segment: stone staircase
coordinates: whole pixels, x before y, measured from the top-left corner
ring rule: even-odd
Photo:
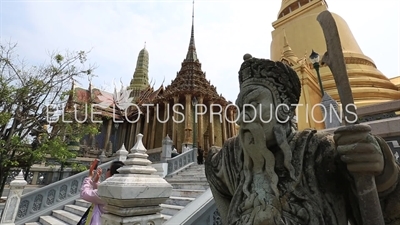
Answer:
[[[194,163],[184,170],[179,172],[173,176],[169,176],[165,178],[173,187],[171,197],[163,204],[161,204],[162,209],[161,213],[167,221],[170,218],[203,193],[209,188],[209,186],[205,176],[204,165],[198,165]],[[46,215],[40,216],[39,221],[26,223],[24,225],[76,225],[91,203],[81,199],[76,199],[74,204],[66,205],[60,210],[53,210],[51,215]]]
[[[79,200],[75,200],[74,204],[69,205],[65,205],[63,210],[53,210],[51,215],[40,216],[39,221],[37,222],[33,222],[25,223],[25,225],[76,225],[91,204],[91,203],[81,199],[77,199]]]
[[[209,187],[205,174],[204,165],[197,165],[197,163],[194,163],[186,169],[172,176],[169,175],[165,178],[173,187],[172,193],[170,198],[163,204],[160,206],[164,209],[160,212],[166,217],[164,218],[168,219],[174,215],[195,199],[206,191]]]

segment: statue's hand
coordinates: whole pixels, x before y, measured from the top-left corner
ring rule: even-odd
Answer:
[[[378,175],[382,173],[384,166],[384,160],[382,152],[376,139],[372,136],[368,130],[369,127],[365,125],[354,125],[340,128],[340,131],[336,132],[334,136],[335,143],[337,147],[337,151],[342,161],[347,164],[347,168],[350,173],[358,173],[365,174]]]

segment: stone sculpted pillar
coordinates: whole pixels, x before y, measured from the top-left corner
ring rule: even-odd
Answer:
[[[121,147],[116,153],[118,160],[124,162],[127,158],[127,156],[129,153],[126,149],[124,144],[123,143]]]
[[[168,135],[163,139],[162,143],[162,146],[161,161],[162,162],[166,163],[170,158],[171,160],[171,155],[172,147],[173,143],[169,136]]]
[[[160,214],[161,209],[160,204],[164,203],[170,196],[172,191],[172,186],[157,174],[155,168],[151,166],[151,162],[147,158],[146,149],[142,142],[143,134],[138,134],[137,138],[137,142],[129,154],[124,166],[118,169],[119,174],[115,174],[98,185],[98,194],[108,205],[104,208],[108,213],[102,215],[102,225],[128,225],[136,224],[141,225],[145,224],[160,225],[164,222],[164,218]]]
[[[20,202],[24,187],[28,184],[27,183],[24,179],[23,173],[22,170],[21,170],[17,177],[10,183],[10,190],[7,199],[5,207],[0,222],[1,225],[14,225],[15,220],[18,212]]]

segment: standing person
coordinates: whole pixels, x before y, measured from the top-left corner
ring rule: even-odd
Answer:
[[[199,146],[198,149],[198,154],[197,158],[198,164],[203,164],[203,149],[202,151],[201,146]]]
[[[182,148],[182,153],[183,153],[189,150],[188,146],[187,145],[186,143]]]
[[[97,191],[97,187],[99,183],[100,178],[102,174],[102,169],[100,168],[96,169],[99,161],[97,159],[92,162],[89,171],[89,176],[84,179],[80,194],[81,198],[91,203],[92,204],[82,218],[78,223],[78,225],[101,225],[101,215],[105,212],[104,208],[105,202],[98,196]],[[109,169],[107,169],[106,175],[106,179],[120,172],[116,171],[125,164],[120,161],[113,161]]]
[[[176,148],[175,149],[175,145],[172,145],[171,158],[173,158],[179,155],[179,154]]]
[[[175,148],[171,153],[171,158],[173,158],[179,155],[179,154]]]

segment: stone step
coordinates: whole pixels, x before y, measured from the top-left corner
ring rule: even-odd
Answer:
[[[161,208],[162,206],[162,211],[159,213],[167,215],[172,216],[174,215],[182,209],[184,208],[184,206],[180,206],[164,204],[160,204]]]
[[[205,190],[201,190],[185,189],[172,189],[171,197],[172,196],[181,197],[196,198],[202,194],[203,194]]]
[[[203,170],[198,170],[200,171],[194,170],[195,171],[188,170],[190,171],[186,171],[183,173],[178,173],[178,175],[187,175],[196,174],[200,174],[205,176],[205,171]]]
[[[183,197],[178,197],[172,196],[164,203],[170,205],[185,206],[194,200],[195,200],[195,198]]]
[[[25,225],[44,225],[39,222],[28,222],[30,223],[25,223]]]
[[[205,172],[204,168],[202,169],[188,169],[177,172],[179,173],[177,174],[182,173],[193,172],[204,173]]]
[[[176,177],[189,177],[193,176],[206,177],[205,173],[195,172],[192,172],[188,173],[181,173],[175,174],[171,176],[166,176],[166,179]]]
[[[52,216],[40,216],[39,221],[41,224],[46,225],[70,225]]]
[[[183,171],[203,171],[204,173],[205,169],[204,167],[195,167],[193,168],[191,167]]]
[[[202,177],[206,177],[205,173],[197,172],[191,172],[189,173],[182,173],[176,174],[170,177],[166,177],[168,178],[179,177],[190,177],[195,176]]]
[[[82,217],[75,214],[62,210],[53,210],[53,214],[52,215],[58,219],[59,219],[65,222],[66,223],[71,225],[76,224],[80,221],[81,218]]]
[[[82,217],[87,210],[88,208],[76,205],[65,205],[64,210],[68,212],[70,212],[74,214],[78,215]]]
[[[195,182],[204,182],[208,183],[207,178],[205,177],[197,177],[193,176],[185,177],[181,177],[177,176],[177,177],[174,176],[173,178],[169,178],[165,180],[169,183],[178,182],[190,182],[188,183]]]
[[[75,205],[82,206],[82,207],[89,208],[91,205],[91,203],[86,201],[82,199],[79,199],[75,200]]]
[[[201,190],[207,190],[209,188],[209,184],[205,182],[193,182],[189,183],[187,182],[169,182],[173,187],[173,189],[184,189]]]

